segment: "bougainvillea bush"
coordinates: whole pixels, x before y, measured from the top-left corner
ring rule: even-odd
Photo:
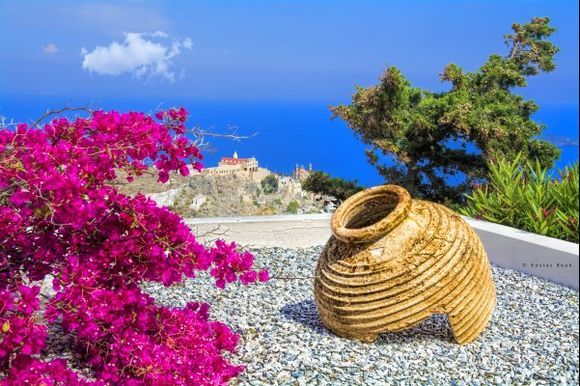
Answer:
[[[235,245],[219,241],[211,248],[202,246],[178,216],[142,195],[132,197],[121,194],[106,183],[116,179],[115,170],[127,171],[129,181],[155,166],[159,182],[166,182],[173,170],[187,176],[190,165],[199,170],[202,157],[197,146],[185,136],[187,111],[182,108],[157,113],[154,117],[141,113],[93,112],[86,118],[57,118],[42,126],[21,124],[11,129],[0,129],[0,385],[74,385],[78,384],[121,385],[186,385],[223,384],[243,371],[243,367],[231,363],[225,356],[235,349],[239,337],[222,323],[209,319],[209,304],[189,303],[183,308],[161,307],[139,288],[142,281],[156,281],[168,286],[179,282],[185,277],[193,278],[198,271],[208,270],[219,288],[237,280],[245,284],[269,279],[267,271],[253,271],[253,255],[237,250]],[[75,347],[91,370],[91,378],[80,376],[62,359],[43,359],[49,324],[74,337]],[[53,293],[48,296],[40,291],[41,280],[52,280]]]

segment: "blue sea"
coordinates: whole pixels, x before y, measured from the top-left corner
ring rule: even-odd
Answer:
[[[222,156],[231,156],[236,150],[240,157],[256,157],[261,165],[279,173],[290,174],[297,163],[306,167],[311,163],[316,170],[321,170],[343,178],[358,180],[362,185],[371,186],[384,182],[373,167],[368,164],[364,153],[365,147],[353,134],[340,119],[332,120],[328,107],[330,103],[318,102],[211,101],[159,98],[87,98],[79,97],[71,98],[51,96],[4,96],[0,97],[0,115],[18,122],[31,122],[42,116],[48,109],[52,110],[64,107],[85,107],[124,111],[134,110],[149,112],[161,107],[184,106],[190,113],[189,124],[217,133],[231,133],[235,131],[238,135],[254,136],[240,142],[222,138],[208,138],[211,147],[205,150],[204,166],[214,166]],[[568,106],[542,106],[534,118],[546,126],[543,137],[558,144],[562,150],[562,156],[556,166],[560,168],[578,161],[579,156],[578,139],[578,105]]]

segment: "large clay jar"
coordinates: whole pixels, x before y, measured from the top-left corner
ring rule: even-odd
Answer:
[[[492,314],[496,299],[489,261],[479,237],[462,218],[444,206],[426,201],[412,199],[406,189],[393,185],[385,185],[368,189],[350,197],[334,213],[331,225],[333,234],[320,256],[315,275],[315,298],[320,316],[325,326],[339,336],[370,342],[374,341],[380,333],[398,331],[412,327],[433,314],[447,314],[456,341],[461,344],[473,341],[485,328]]]

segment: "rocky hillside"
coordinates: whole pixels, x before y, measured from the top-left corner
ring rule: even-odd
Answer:
[[[135,178],[133,182],[128,183],[126,179],[127,175],[123,170],[116,170],[117,179],[109,184],[115,187],[121,192],[128,195],[135,195],[139,193],[147,195],[164,192],[181,187],[189,181],[190,177],[184,177],[176,173],[171,173],[170,179],[167,183],[163,184],[157,182],[157,173],[153,168],[149,171],[141,176]]]
[[[184,217],[216,217],[229,216],[268,215],[288,213],[316,213],[324,211],[324,201],[310,193],[303,192],[298,181],[288,181],[280,186],[277,192],[270,194],[265,194],[260,184],[247,179],[231,175],[218,176],[196,175],[188,177],[173,175],[168,183],[164,184],[156,183],[156,177],[152,174],[139,177],[131,184],[126,183],[125,176],[119,172],[119,178],[112,184],[123,193],[133,195],[139,193],[147,195],[162,205],[168,207]]]

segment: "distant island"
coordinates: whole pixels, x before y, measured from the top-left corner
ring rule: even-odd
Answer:
[[[541,137],[542,138],[560,147],[565,146],[578,146],[579,144],[578,140],[569,137],[561,136],[553,135],[555,136],[546,135]]]

